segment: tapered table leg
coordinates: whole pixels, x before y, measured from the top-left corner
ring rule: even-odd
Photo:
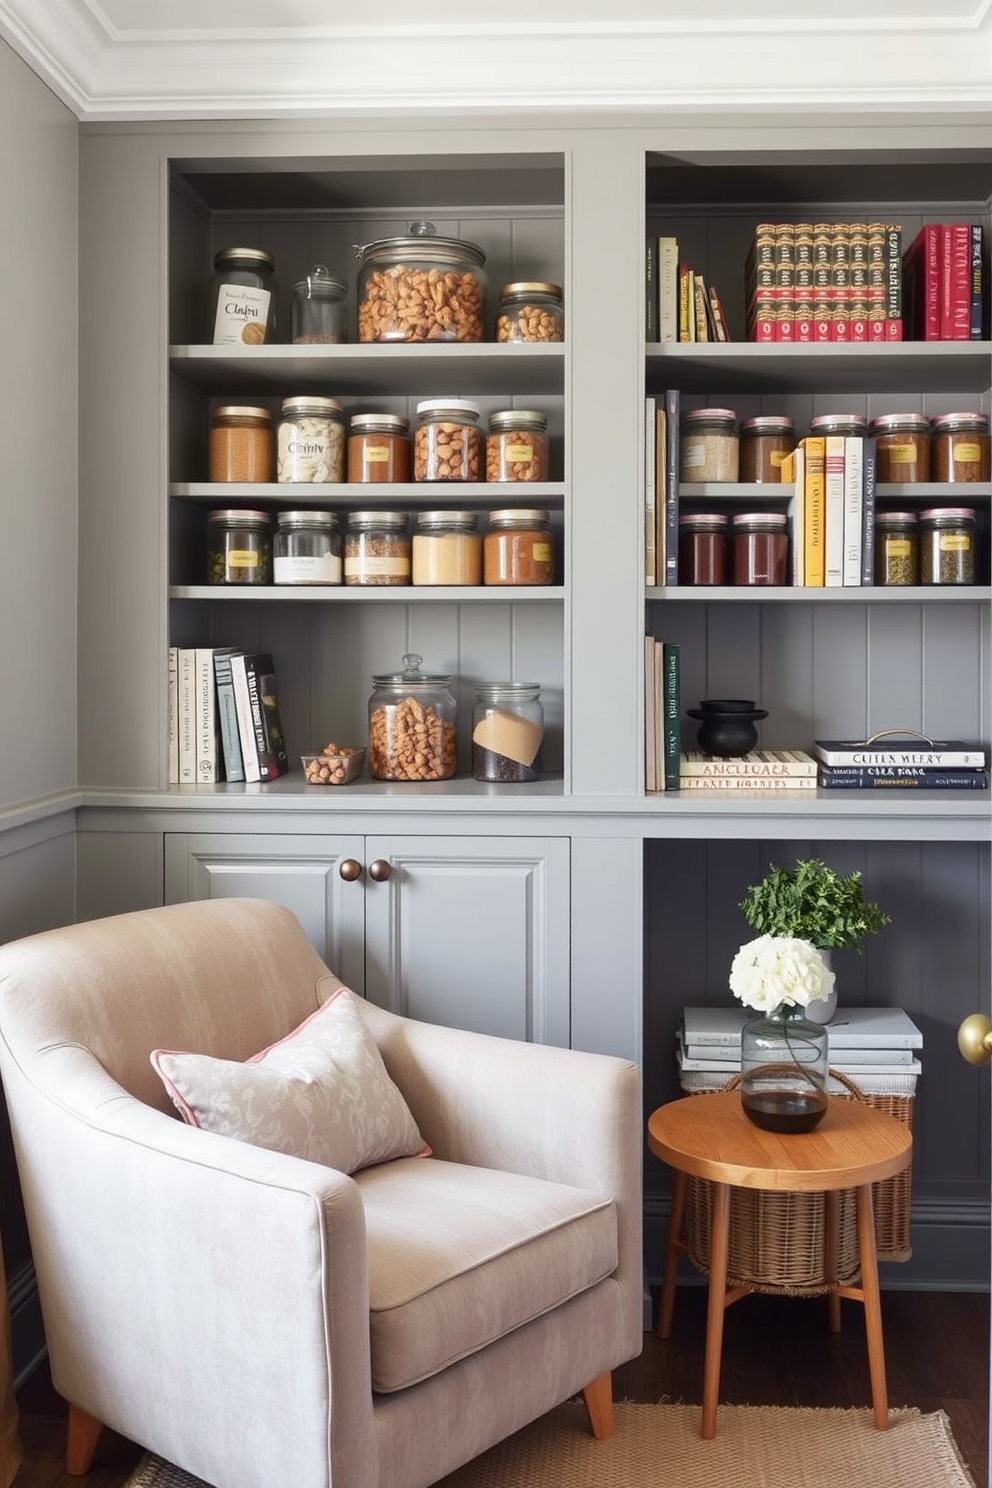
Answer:
[[[875,1425],[880,1431],[888,1427],[887,1391],[874,1218],[872,1186],[865,1183],[856,1189],[857,1219],[861,1273],[861,1288],[864,1309],[872,1400]]]

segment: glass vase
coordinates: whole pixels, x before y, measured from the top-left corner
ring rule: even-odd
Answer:
[[[812,1131],[827,1111],[828,1037],[825,1027],[806,1018],[800,1008],[782,1004],[766,1016],[753,1019],[743,1026],[741,1042],[741,1094],[743,1111],[754,1124],[764,1129],[784,1133],[799,1133]]]

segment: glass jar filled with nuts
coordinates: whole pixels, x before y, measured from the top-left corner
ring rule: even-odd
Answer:
[[[496,342],[559,343],[564,340],[563,288],[553,283],[542,281],[518,281],[505,284],[501,287],[496,324]]]
[[[411,583],[411,545],[407,514],[402,511],[370,510],[349,513],[344,552],[344,586],[403,586]]]
[[[451,675],[427,674],[421,670],[422,656],[410,653],[402,657],[402,672],[373,675],[373,691],[369,700],[368,737],[368,762],[370,775],[375,779],[397,781],[438,781],[454,777],[456,765],[456,702],[449,689]]]
[[[379,240],[355,249],[361,264],[358,281],[358,342],[481,342],[484,338],[486,299],[485,252],[477,243],[438,236],[433,222],[413,222],[409,235]]]
[[[489,420],[489,429],[486,446],[486,482],[541,482],[548,478],[548,463],[547,416],[541,411],[512,409],[491,413]]]
[[[414,437],[414,482],[477,481],[481,478],[482,434],[479,425],[480,405],[472,400],[455,398],[432,398],[417,404],[417,425]]]

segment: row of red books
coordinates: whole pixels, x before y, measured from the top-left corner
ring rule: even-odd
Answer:
[[[903,261],[903,277],[908,339],[923,341],[948,341],[981,340],[983,336],[984,291],[983,230],[979,224],[957,223],[943,224],[929,223],[923,226],[907,249]]]
[[[784,342],[804,343],[897,341],[903,339],[903,270],[901,225],[876,222],[758,224],[744,271],[747,339],[761,343]]]

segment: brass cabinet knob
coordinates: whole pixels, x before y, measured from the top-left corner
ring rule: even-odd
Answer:
[[[339,865],[339,873],[341,878],[349,883],[357,880],[361,877],[362,869],[361,864],[352,858],[344,858]]]
[[[992,1061],[992,1022],[983,1014],[975,1013],[965,1018],[959,1026],[958,1033],[958,1048],[965,1060],[975,1065],[984,1065]]]
[[[370,864],[368,870],[369,877],[376,882],[385,882],[391,877],[391,865],[387,860],[377,859]]]

